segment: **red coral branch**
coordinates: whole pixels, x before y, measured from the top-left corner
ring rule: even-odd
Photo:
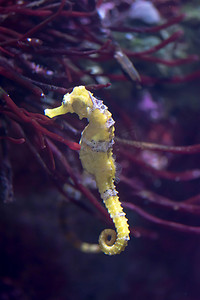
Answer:
[[[165,220],[157,217],[148,213],[141,208],[132,203],[126,202],[124,202],[123,205],[125,207],[136,213],[146,220],[165,228],[169,229],[186,233],[191,234],[195,234],[199,235],[200,233],[200,227],[191,226],[183,224]]]

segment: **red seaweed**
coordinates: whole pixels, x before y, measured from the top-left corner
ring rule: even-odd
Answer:
[[[114,2],[104,1],[17,1],[0,1],[1,24],[0,29],[0,157],[1,201],[5,205],[18,199],[20,193],[27,195],[27,181],[32,188],[37,184],[46,198],[51,197],[51,190],[57,191],[68,203],[76,206],[98,220],[113,225],[90,178],[84,175],[78,156],[80,135],[86,123],[78,120],[75,115],[59,117],[52,120],[43,115],[44,109],[59,106],[64,94],[71,92],[74,86],[83,85],[98,97],[103,99],[116,122],[116,137],[114,149],[117,164],[121,165],[122,172],[115,177],[120,180],[119,193],[130,220],[130,230],[133,237],[152,240],[159,239],[163,232],[181,233],[187,236],[200,235],[200,193],[199,189],[200,177],[199,105],[197,100],[199,92],[198,82],[200,77],[198,51],[195,47],[196,40],[189,36],[190,24],[187,15],[182,13],[180,1],[172,0],[152,0],[160,15],[160,21],[150,24],[130,18],[131,1]],[[78,192],[78,197],[74,196],[71,190]],[[74,215],[74,219],[78,221],[78,216]],[[105,15],[100,15],[103,8]]]

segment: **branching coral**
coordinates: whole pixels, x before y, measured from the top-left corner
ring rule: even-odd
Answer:
[[[140,125],[139,117],[144,118],[138,106],[134,106],[138,112],[132,113],[132,94],[137,94],[137,88],[162,88],[195,80],[200,77],[200,72],[192,65],[199,62],[199,57],[187,49],[182,25],[185,15],[176,15],[165,21],[162,18],[159,24],[150,25],[134,22],[127,14],[132,5],[122,2],[112,11],[116,13],[113,20],[111,12],[108,12],[109,23],[98,13],[103,6],[102,1],[37,1],[9,2],[1,0],[0,5],[1,20],[0,33],[0,65],[1,87],[0,95],[1,149],[1,197],[4,202],[11,201],[13,196],[12,175],[16,172],[18,161],[10,162],[14,151],[20,147],[22,152],[29,150],[31,160],[35,159],[51,178],[55,185],[66,198],[88,211],[86,197],[104,221],[111,223],[109,216],[88,187],[81,183],[82,173],[77,157],[73,155],[75,150],[81,150],[78,142],[83,126],[72,116],[54,122],[43,115],[44,108],[57,106],[64,94],[71,91],[74,86],[82,84],[90,91],[98,90],[110,107],[111,111],[117,115],[117,134],[116,153],[123,168],[121,179],[122,193],[125,186],[124,198],[124,206],[140,215],[149,221],[172,229],[199,234],[200,228],[197,221],[184,223],[181,212],[194,216],[199,214],[199,196],[171,200],[169,194],[151,186],[148,174],[162,181],[169,180],[178,183],[185,181],[197,180],[200,176],[200,170],[189,166],[189,170],[168,170],[172,161],[176,167],[176,160],[184,154],[188,156],[197,155],[200,150],[200,145],[176,147],[167,123],[164,127],[160,140],[152,137],[154,119],[145,119],[147,129],[143,130],[140,140],[146,140],[151,143],[135,142],[132,132],[136,119]],[[177,213],[170,221],[161,214],[159,218],[155,216],[154,206]],[[123,90],[127,102],[121,105],[116,92],[119,85],[121,90],[131,82],[131,86]],[[78,201],[71,195],[65,184],[80,192],[82,196]],[[131,232],[136,236],[143,234],[150,235],[150,231],[145,231],[136,226]],[[167,163],[154,167],[152,158],[161,159],[166,156]],[[152,205],[149,213],[145,211],[145,200]],[[109,86],[111,81],[114,87],[109,93],[102,89]],[[163,134],[171,137],[170,143],[165,141]],[[166,144],[166,146],[152,144],[153,142]],[[157,121],[157,128],[163,122]],[[182,143],[190,144],[182,139]],[[125,108],[130,107],[130,112]]]

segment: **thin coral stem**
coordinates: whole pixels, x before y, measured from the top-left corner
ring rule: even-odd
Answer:
[[[127,158],[135,164],[141,167],[142,167],[143,170],[149,171],[149,174],[156,176],[160,178],[171,180],[179,182],[180,181],[188,181],[200,178],[200,169],[193,169],[181,172],[172,172],[164,170],[159,170],[144,162],[144,160],[137,158],[134,154],[124,150],[119,150],[119,151],[123,156]]]
[[[200,144],[193,145],[187,146],[170,146],[157,144],[153,143],[141,142],[123,139],[116,137],[116,141],[120,143],[121,144],[125,145],[138,149],[142,150],[146,149],[154,151],[165,152],[167,152],[177,154],[193,154],[200,153]]]
[[[184,199],[184,203],[191,204],[195,204],[200,205],[200,194],[198,194],[196,195],[185,200]]]
[[[163,29],[167,28],[175,24],[177,24],[181,22],[185,17],[185,15],[183,14],[180,15],[172,18],[170,20],[161,25],[150,27],[145,27],[139,28],[124,26],[110,26],[109,28],[114,31],[121,32],[127,32],[144,33],[153,33],[158,32]]]
[[[11,57],[14,57],[15,55],[9,51],[5,49],[2,47],[0,47],[0,51],[5,54]]]
[[[25,142],[25,139],[23,138],[16,138],[8,136],[0,136],[0,139],[4,139],[9,141],[15,144],[21,144]]]
[[[156,52],[164,47],[169,44],[177,40],[183,35],[183,31],[179,30],[171,35],[171,36],[155,46],[147,50],[139,52],[135,52],[123,49],[123,53],[124,51],[128,57],[142,57],[140,56],[151,54]]]
[[[200,227],[191,226],[183,224],[165,220],[157,217],[148,213],[141,208],[132,203],[128,202],[123,202],[123,206],[133,211],[142,217],[146,220],[150,221],[150,222],[166,228],[190,234],[195,234],[199,235],[200,233]]]
[[[30,16],[49,17],[48,16],[52,14],[52,12],[53,11],[44,9],[34,10],[26,8],[19,8],[21,9],[17,9],[17,14],[25,15]],[[4,13],[9,14],[9,13],[14,11],[13,7],[9,7],[11,8],[8,8],[4,10],[0,9],[1,13],[6,14]]]
[[[147,188],[142,187],[136,183],[131,179],[121,175],[120,178],[121,182],[130,187],[133,191],[133,195],[151,203],[152,203],[161,208],[166,208],[173,211],[178,212],[182,212],[196,215],[200,215],[200,206],[198,203],[200,199],[200,195],[197,195],[191,198],[184,200],[180,201],[176,201],[160,195],[151,191],[146,189]]]
[[[40,88],[33,84],[24,77],[19,74],[10,68],[0,67],[0,74],[7,78],[12,80],[23,86],[33,92],[36,96],[41,97],[45,96],[44,95],[43,92]],[[1,64],[2,66],[2,62],[0,60],[0,66]]]
[[[163,207],[174,210],[175,211],[179,211],[196,215],[200,215],[200,205],[190,204],[183,201],[179,202],[175,201],[172,200],[162,196],[150,191],[146,190],[140,190],[142,191],[138,191],[134,192],[135,195],[140,197],[141,198],[157,205],[161,207]]]
[[[199,56],[197,55],[191,55],[185,58],[178,59],[172,60],[167,60],[152,56],[141,55],[143,56],[137,58],[140,60],[147,61],[149,61],[147,62],[162,64],[170,67],[174,67],[178,66],[195,62],[199,61]]]
[[[190,82],[196,80],[200,78],[200,71],[196,71],[194,72],[193,72],[187,75],[181,76],[175,76],[170,79],[169,79],[165,82],[172,84],[177,84],[186,82]]]
[[[68,146],[73,150],[78,150],[80,149],[80,145],[74,142],[69,141],[62,137],[48,130],[40,125],[33,117],[33,115],[32,114],[32,118],[28,117],[24,112],[24,110],[20,109],[5,92],[1,90],[1,95],[3,99],[6,103],[7,105],[21,120],[23,122],[31,124],[39,134],[43,134],[48,136],[55,140],[67,145]]]
[[[47,48],[49,47],[44,48],[44,47],[37,50],[37,48],[35,51],[36,53],[41,54],[46,54],[55,56],[58,55],[63,54],[61,55],[76,56],[88,56],[100,53],[104,51],[110,45],[110,41],[106,41],[102,46],[97,49],[91,50],[81,49],[83,50],[77,50],[73,48],[69,49],[57,49]]]
[[[6,41],[2,43],[0,43],[0,46],[3,46],[17,43],[21,40],[25,39],[29,37],[29,38],[39,30],[41,30],[46,24],[50,22],[58,16],[61,12],[65,4],[65,0],[62,0],[60,5],[56,13],[53,14],[43,21],[31,29],[29,30],[23,35],[19,38],[17,39],[13,39]]]
[[[77,17],[75,18],[84,17],[88,17],[92,16],[96,14],[96,10],[94,10],[90,12],[73,11],[64,11],[60,14],[63,16],[68,17]]]

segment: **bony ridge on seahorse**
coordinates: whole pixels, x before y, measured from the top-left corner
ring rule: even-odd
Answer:
[[[111,255],[118,254],[126,248],[129,238],[129,227],[124,213],[114,184],[115,174],[115,164],[112,150],[114,142],[114,121],[111,114],[101,100],[96,99],[91,92],[87,91],[84,86],[79,86],[74,88],[72,92],[65,95],[61,106],[53,109],[46,109],[44,114],[51,118],[68,113],[76,113],[80,119],[87,118],[89,123],[84,130],[80,141],[81,147],[79,155],[83,168],[95,178],[98,189],[105,205],[115,225],[117,233],[117,235],[113,229],[106,229],[101,232],[99,239],[99,248],[106,254]]]

